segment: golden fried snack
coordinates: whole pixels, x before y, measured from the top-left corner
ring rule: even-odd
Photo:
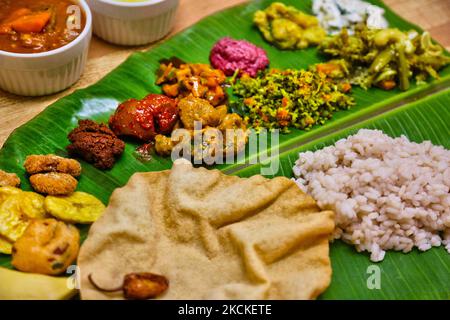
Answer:
[[[20,194],[12,195],[7,198],[0,205],[0,234],[9,240],[13,242],[15,241],[23,234],[29,223],[27,215],[23,214],[22,209],[20,205],[21,201]]]
[[[77,187],[78,182],[71,174],[50,172],[51,173],[43,173],[35,174],[30,177],[30,182],[34,190],[39,193],[51,195],[69,195],[73,193]]]
[[[14,187],[0,187],[0,204],[10,196],[12,195],[21,193],[22,191],[21,189]]]
[[[6,187],[0,189],[0,199],[4,194],[4,199],[0,205],[0,235],[2,235],[10,241],[15,241],[22,235],[26,228],[30,219],[42,219],[48,217],[44,208],[44,198],[43,196],[33,192],[25,192],[15,188],[12,188],[4,190]],[[8,191],[10,195],[6,195]]]
[[[12,197],[14,199],[9,201],[17,202],[17,207],[21,214],[25,215],[29,218],[34,218],[39,219],[47,217],[46,212],[44,208],[44,197],[37,193],[33,192],[29,192],[23,191],[17,188],[11,187],[0,187],[0,204],[7,199]]]
[[[33,192],[23,192],[23,191],[19,194],[13,197],[17,197],[20,202],[19,206],[21,212],[31,219],[43,219],[47,217],[46,211],[44,207],[44,203],[45,197],[37,193]]]
[[[12,245],[13,245],[11,241],[10,241],[4,237],[0,236],[0,253],[3,254],[11,254],[12,249]]]
[[[0,187],[18,187],[20,184],[20,178],[14,173],[8,173],[2,170],[0,170]]]
[[[74,262],[78,254],[80,237],[78,229],[75,227],[53,219],[45,219],[41,220],[32,220],[24,233],[14,244],[12,250],[12,265],[19,270],[25,272],[53,275],[61,274]]]
[[[27,157],[24,163],[24,166],[28,174],[33,175],[33,174],[42,173],[54,172],[63,173],[69,174],[75,177],[80,176],[81,172],[81,166],[79,162],[73,159],[69,159],[61,157],[51,154],[47,155],[31,155]]]
[[[47,196],[45,200],[45,208],[49,214],[61,220],[72,223],[80,223],[85,224],[94,222],[103,214],[105,207],[101,201],[92,195],[82,192],[75,192],[69,196]]]

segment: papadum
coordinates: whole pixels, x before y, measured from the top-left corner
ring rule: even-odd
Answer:
[[[147,272],[162,275],[168,279],[170,287],[158,298],[166,299],[314,299],[327,288],[331,279],[331,270],[328,239],[334,228],[334,213],[330,211],[320,211],[314,200],[299,189],[292,180],[282,177],[267,179],[261,176],[246,178],[225,175],[219,171],[195,168],[187,161],[177,160],[170,171],[143,173],[134,174],[126,186],[115,191],[105,212],[92,226],[87,239],[82,246],[78,259],[81,275],[81,299],[123,299],[123,292],[104,292],[95,288],[88,278],[90,274],[99,286],[106,288],[119,287],[127,273]]]

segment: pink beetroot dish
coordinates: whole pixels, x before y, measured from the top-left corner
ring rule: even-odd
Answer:
[[[227,76],[231,76],[239,69],[239,76],[245,73],[253,77],[257,76],[258,71],[263,70],[269,65],[269,60],[265,51],[264,50],[245,40],[237,40],[226,37],[218,41],[211,50],[210,57],[211,64],[214,68],[222,70]]]

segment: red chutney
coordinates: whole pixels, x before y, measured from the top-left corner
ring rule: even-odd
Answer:
[[[86,24],[86,17],[80,6],[75,10],[71,10],[75,3],[69,0],[0,0],[0,50],[17,53],[36,53],[50,51],[61,47],[71,42],[79,36],[83,30]]]
[[[140,100],[134,99],[130,99],[120,104],[113,115],[110,117],[109,126],[114,133],[119,136],[126,136],[147,142],[152,140],[158,134],[166,134],[170,133],[178,120],[178,110],[176,100],[170,98],[166,96],[157,94],[151,94]]]

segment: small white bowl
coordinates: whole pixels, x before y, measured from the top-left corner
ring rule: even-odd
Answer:
[[[57,49],[40,53],[32,53],[26,54],[9,52],[0,50],[0,88],[14,94],[26,96],[43,96],[61,91],[69,87],[79,80],[84,69],[87,58],[92,31],[92,17],[90,9],[84,0],[76,0],[84,12],[86,17],[86,24],[81,34],[71,42]]]
[[[180,0],[147,0],[136,2],[124,2],[112,0],[87,0],[88,3],[93,13],[93,29],[95,34],[106,41],[114,44],[134,46],[148,44],[159,40],[168,34],[173,25],[176,11]]]

